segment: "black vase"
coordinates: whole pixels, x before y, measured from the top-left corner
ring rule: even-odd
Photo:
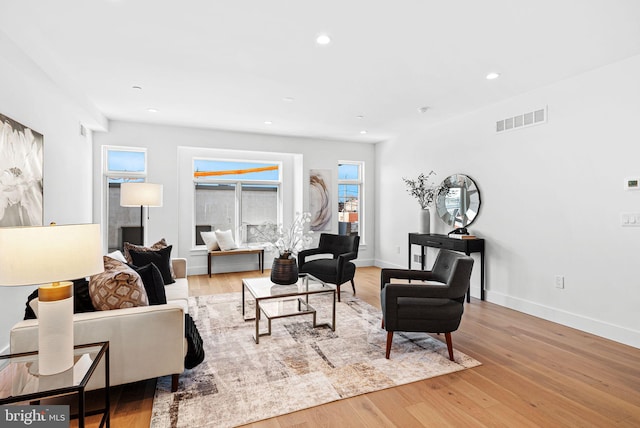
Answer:
[[[275,258],[272,267],[270,280],[274,283],[281,285],[288,285],[296,283],[298,279],[298,270],[296,258]]]

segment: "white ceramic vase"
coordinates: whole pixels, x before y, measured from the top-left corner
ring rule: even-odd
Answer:
[[[429,234],[430,232],[430,212],[429,208],[426,208],[421,210],[420,214],[419,233],[424,234]]]

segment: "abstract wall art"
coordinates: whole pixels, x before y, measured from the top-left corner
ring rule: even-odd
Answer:
[[[41,226],[43,222],[43,135],[27,127],[12,119],[0,114],[0,227],[15,226]]]
[[[309,200],[309,210],[311,214],[311,219],[310,230],[315,231],[325,231],[331,229],[331,225],[332,213],[331,209],[332,205],[331,188],[331,170],[311,169],[309,175],[310,175]]]

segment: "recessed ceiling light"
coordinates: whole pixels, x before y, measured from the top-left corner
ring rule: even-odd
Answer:
[[[132,90],[133,89],[137,91],[142,91],[142,87],[137,85],[133,85],[135,86],[132,86]]]
[[[274,123],[271,121],[264,121],[264,124],[268,125],[272,125]]]
[[[323,33],[324,34],[319,34],[316,38],[316,43],[319,45],[326,45],[330,44],[331,40],[331,39],[328,35]]]
[[[500,74],[495,72],[491,72],[487,74],[486,77],[487,80],[492,80],[497,79],[500,75]]]
[[[292,97],[284,97],[283,100],[285,102],[293,102],[294,100],[294,98]]]
[[[363,134],[367,134],[367,131],[366,130],[362,130],[361,129],[360,134],[365,135]]]
[[[419,108],[418,109],[419,112],[424,114],[425,113],[431,108],[427,106],[424,106]]]
[[[155,108],[148,108],[147,111],[151,113],[157,113],[159,110]]]

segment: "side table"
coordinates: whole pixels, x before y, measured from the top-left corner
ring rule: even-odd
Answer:
[[[74,346],[74,366],[68,370],[59,374],[43,376],[38,375],[38,352],[33,352],[4,355],[0,355],[0,405],[22,402],[29,402],[45,398],[63,395],[77,394],[78,406],[78,428],[84,428],[86,415],[103,414],[99,427],[110,427],[109,376],[109,341]],[[104,408],[89,412],[85,408],[85,388],[100,362],[104,357],[105,379]]]

